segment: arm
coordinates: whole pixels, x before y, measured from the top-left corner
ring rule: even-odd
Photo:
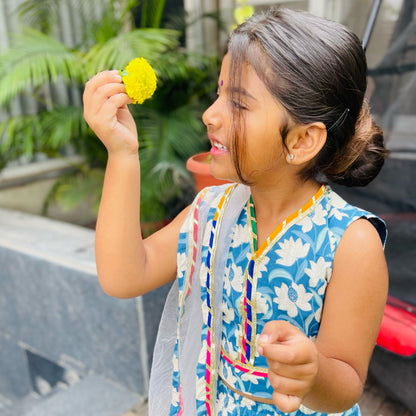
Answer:
[[[261,340],[260,349],[267,358],[269,365],[269,380],[275,389],[273,399],[277,407],[286,412],[294,411],[303,403],[306,407],[323,412],[341,412],[353,406],[361,396],[367,373],[369,361],[375,344],[385,305],[388,285],[388,272],[380,239],[374,227],[366,220],[355,221],[345,232],[334,256],[333,273],[326,293],[320,329],[315,343],[308,339],[303,333],[286,322],[273,321],[266,325],[262,333],[265,337]]]
[[[174,221],[162,230],[145,240],[141,238],[140,217],[140,164],[138,154],[138,145],[137,132],[134,120],[127,107],[130,102],[117,71],[106,71],[97,75],[87,83],[84,94],[84,118],[106,147],[108,154],[108,158],[101,201],[98,215],[96,233],[96,264],[100,283],[104,291],[110,295],[123,298],[141,295],[174,279],[176,274],[176,247],[180,228],[188,210],[183,211]]]

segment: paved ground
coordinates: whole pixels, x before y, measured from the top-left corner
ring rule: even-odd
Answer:
[[[411,413],[393,398],[391,398],[373,378],[369,375],[366,385],[364,393],[360,401],[360,405],[363,416],[412,416]],[[140,403],[128,412],[121,416],[147,416],[147,403]]]
[[[402,405],[388,394],[370,375],[367,381],[364,393],[360,401],[360,405],[363,416],[412,416],[410,412]]]
[[[148,416],[147,405],[146,401],[145,403],[139,403],[126,413],[120,416]]]

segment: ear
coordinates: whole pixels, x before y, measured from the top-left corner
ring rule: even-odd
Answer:
[[[320,151],[326,143],[327,133],[325,124],[321,122],[316,122],[314,123],[297,125],[290,130],[286,139],[287,150],[286,159],[288,163],[295,165],[299,165],[310,162]]]

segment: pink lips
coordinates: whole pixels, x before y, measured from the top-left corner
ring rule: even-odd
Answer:
[[[229,151],[221,150],[219,149],[214,146],[212,146],[210,150],[210,154],[215,157],[215,156],[219,156],[224,154],[228,152]]]
[[[228,150],[215,136],[208,134],[208,137],[212,144],[212,146],[210,152],[212,156],[219,156],[229,152],[228,151]],[[216,145],[217,143],[217,147]]]

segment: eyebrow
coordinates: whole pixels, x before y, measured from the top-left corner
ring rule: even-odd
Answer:
[[[237,93],[252,99],[257,101],[257,99],[252,95],[245,90],[246,89],[240,88],[235,88],[231,91],[234,93]]]
[[[226,87],[226,91],[231,94],[234,95],[234,94],[244,96],[253,100],[258,101],[257,98],[256,98],[245,90],[245,89],[240,87],[236,87],[231,89],[228,87]],[[218,84],[218,88],[221,88],[221,86],[222,85]]]

